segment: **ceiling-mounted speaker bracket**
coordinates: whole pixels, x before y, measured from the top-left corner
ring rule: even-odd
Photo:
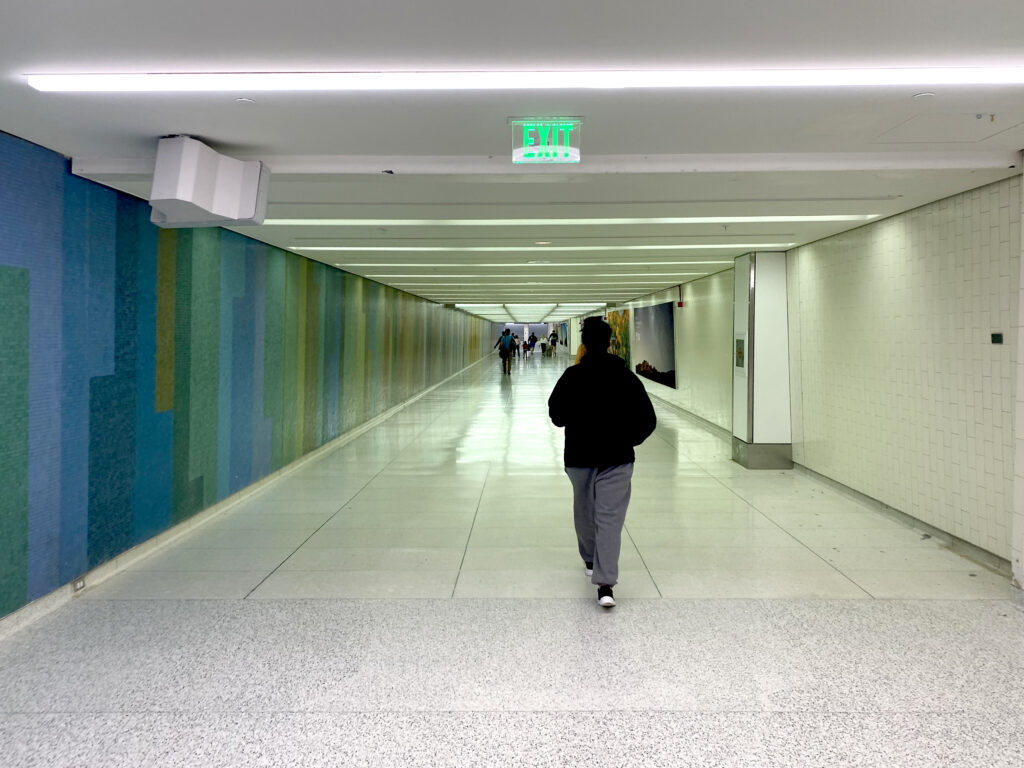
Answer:
[[[270,173],[266,165],[259,161],[242,161],[218,153],[200,141],[187,136],[174,136],[159,139],[150,202],[152,208],[151,221],[162,228],[178,228],[262,224],[266,214]]]

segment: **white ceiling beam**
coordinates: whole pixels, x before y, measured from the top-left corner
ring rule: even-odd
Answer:
[[[233,154],[238,160],[260,160],[266,164],[274,175],[377,175],[388,172],[405,175],[470,174],[492,174],[522,176],[642,173],[715,173],[803,171],[948,170],[1012,167],[1019,162],[1019,152],[995,149],[949,152],[921,151],[826,153],[763,153],[636,155],[586,155],[586,163],[571,166],[559,165],[513,166],[509,156],[341,156],[337,155],[289,156]],[[124,180],[152,176],[155,160],[156,141],[154,140],[154,158],[74,157],[72,173],[97,180]]]

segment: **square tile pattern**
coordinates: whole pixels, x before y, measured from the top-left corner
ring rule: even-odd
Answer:
[[[1020,474],[1022,457],[1015,440],[1022,430],[1019,322],[1022,200],[1019,174],[793,250],[787,254],[791,396],[793,404],[793,452],[797,462],[1008,560],[1022,548],[1012,541],[1012,509],[1023,509],[1014,497],[1015,469]],[[990,343],[993,332],[1004,334],[1004,343]]]

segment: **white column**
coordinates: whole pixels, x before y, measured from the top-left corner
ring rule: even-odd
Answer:
[[[739,257],[735,261],[733,427],[733,458],[745,467],[772,469],[792,467],[787,289],[785,252],[758,252]]]
[[[1022,195],[1022,231],[1018,236],[1016,248],[1022,259],[1022,266],[1018,294],[1017,345],[1016,356],[1016,392],[1014,434],[1014,484],[1013,513],[1011,522],[1013,585],[1013,593],[1019,605],[1024,606],[1024,594],[1021,590],[1024,585],[1024,245],[1024,195]]]

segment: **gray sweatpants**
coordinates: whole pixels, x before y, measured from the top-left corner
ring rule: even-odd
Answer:
[[[580,554],[584,561],[593,563],[592,583],[596,585],[616,585],[618,576],[618,563],[621,546],[621,534],[630,497],[633,463],[610,467],[600,471],[596,468],[565,467],[565,471],[574,487],[574,519]]]

